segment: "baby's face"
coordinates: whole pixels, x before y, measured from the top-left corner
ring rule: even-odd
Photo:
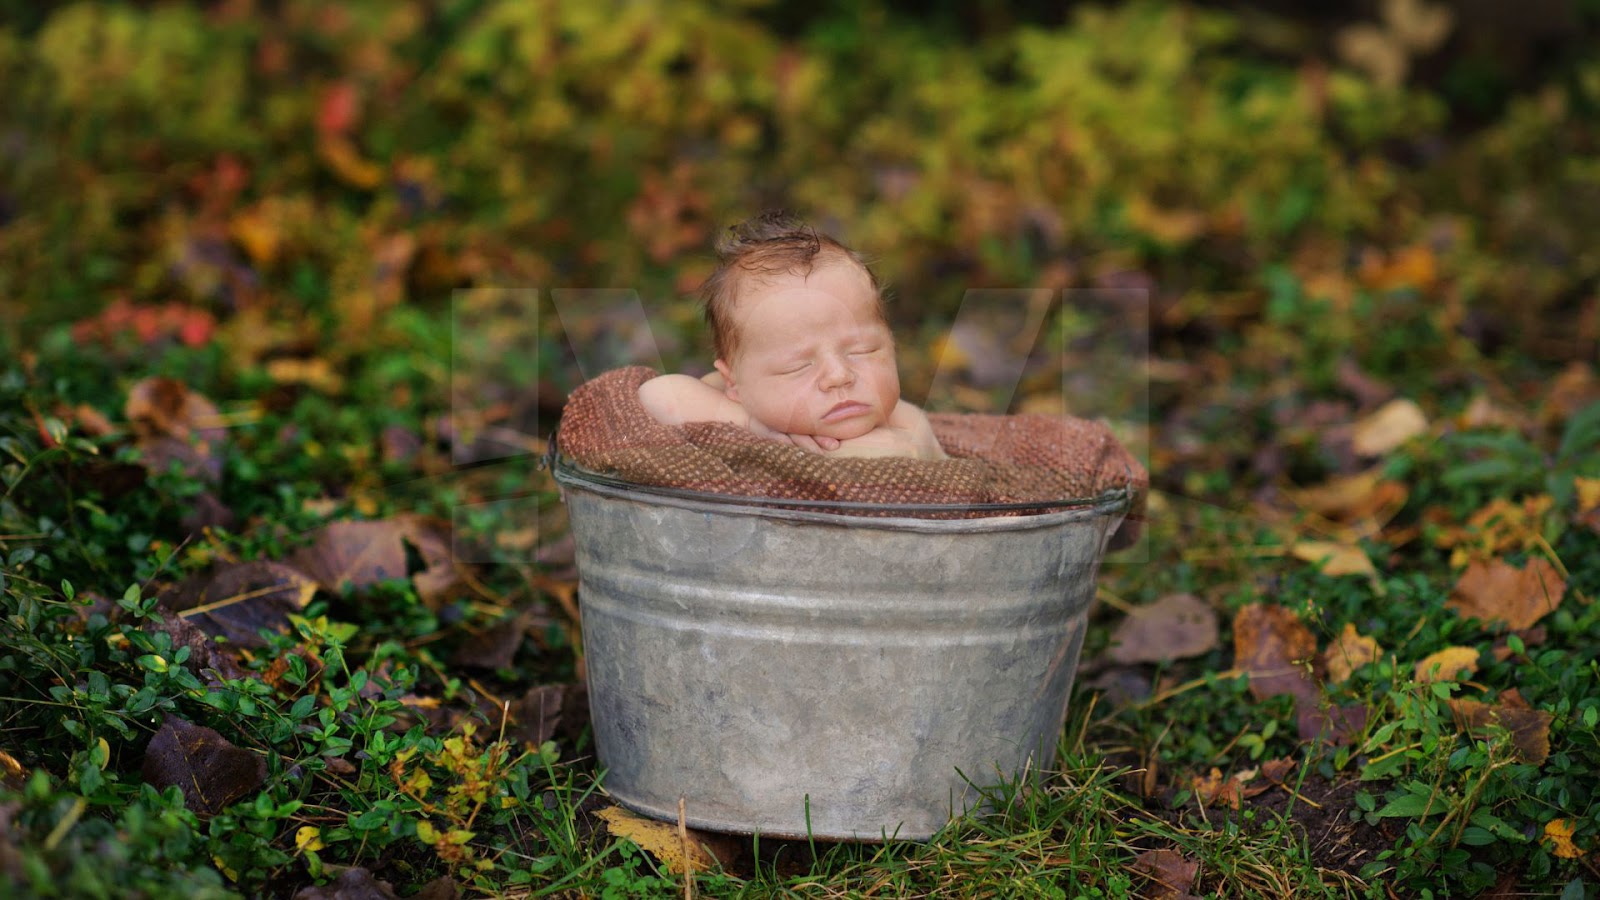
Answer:
[[[734,317],[739,341],[732,360],[715,361],[727,384],[726,393],[762,424],[779,432],[848,439],[861,436],[884,424],[900,398],[892,335],[877,313],[877,297],[865,272],[851,262],[829,261],[817,264],[808,275],[790,273],[748,282],[738,296]]]

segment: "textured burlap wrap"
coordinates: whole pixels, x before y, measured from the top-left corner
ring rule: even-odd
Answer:
[[[637,484],[752,497],[879,504],[955,504],[1040,503],[1094,497],[1130,485],[1134,494],[1130,511],[1110,548],[1129,546],[1138,536],[1148,482],[1146,471],[1100,423],[1069,417],[1030,415],[931,414],[928,419],[949,460],[930,461],[901,458],[835,458],[814,453],[723,423],[691,423],[673,427],[659,423],[642,407],[637,388],[658,374],[648,367],[629,367],[604,373],[577,388],[568,399],[558,432],[557,449],[581,467]],[[962,518],[997,515],[995,511],[930,512],[839,510],[850,514]]]

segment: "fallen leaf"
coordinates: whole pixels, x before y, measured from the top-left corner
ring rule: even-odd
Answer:
[[[1352,448],[1361,456],[1380,456],[1398,448],[1413,437],[1426,433],[1429,423],[1419,406],[1409,399],[1399,398],[1389,402],[1355,424],[1352,434]]]
[[[13,791],[21,791],[27,780],[27,771],[18,760],[5,751],[0,750],[0,786]]]
[[[276,382],[282,384],[302,384],[326,394],[338,394],[343,390],[344,384],[343,378],[335,372],[326,358],[317,357],[306,359],[291,357],[280,357],[267,361],[265,367],[267,374]]]
[[[304,887],[293,896],[293,900],[400,900],[389,882],[375,879],[370,871],[362,867],[347,868],[332,884]]]
[[[594,813],[606,823],[609,832],[616,837],[628,839],[663,863],[674,875],[707,871],[719,864],[719,858],[702,845],[711,837],[693,829],[687,829],[687,840],[681,835],[677,824],[645,818],[619,806],[613,806]]]
[[[199,589],[180,587],[165,598],[170,608],[211,636],[222,635],[232,642],[247,647],[264,647],[266,642],[259,634],[260,630],[287,631],[289,614],[299,613],[310,601],[318,589],[318,583],[292,566],[270,561],[253,561],[230,565],[203,579]]]
[[[565,698],[570,686],[555,684],[537,686],[531,689],[520,699],[510,704],[507,736],[536,748],[552,738],[561,724]]]
[[[236,747],[211,728],[196,725],[174,716],[167,716],[148,746],[142,768],[142,780],[160,789],[175,785],[183,791],[186,806],[202,818],[209,818],[241,798],[255,791],[265,780],[268,768],[261,755]]]
[[[1575,482],[1575,490],[1577,502],[1577,512],[1574,518],[1575,522],[1586,526],[1596,533],[1600,533],[1600,478],[1592,478],[1576,477]]]
[[[1562,859],[1577,859],[1582,857],[1582,852],[1577,848],[1572,840],[1575,829],[1571,819],[1559,818],[1546,823],[1543,833],[1543,840],[1550,848],[1552,855]]]
[[[1590,404],[1600,399],[1600,380],[1591,364],[1575,360],[1552,380],[1549,391],[1540,409],[1541,425],[1554,426],[1567,421]]]
[[[1265,604],[1254,604],[1240,609],[1234,620],[1235,668],[1249,674],[1249,688],[1255,699],[1262,700],[1285,693],[1293,695],[1297,702],[1314,706],[1320,697],[1319,689],[1305,662],[1316,657],[1316,639],[1306,626],[1290,611],[1280,606]]]
[[[1236,772],[1224,780],[1219,769],[1214,766],[1207,775],[1191,777],[1189,787],[1204,806],[1224,805],[1239,810],[1243,799],[1259,795],[1271,786],[1266,784],[1252,785],[1248,784],[1259,774],[1258,768]]]
[[[1452,646],[1429,655],[1416,665],[1415,676],[1418,681],[1425,683],[1440,681],[1461,681],[1463,676],[1469,678],[1477,672],[1479,651],[1470,647]]]
[[[1521,570],[1501,560],[1471,563],[1458,581],[1445,605],[1465,618],[1476,618],[1488,624],[1500,622],[1517,631],[1528,629],[1559,606],[1566,589],[1566,582],[1550,563],[1541,557],[1532,557]]]
[[[1158,849],[1142,852],[1133,863],[1133,869],[1153,882],[1141,896],[1157,900],[1185,900],[1190,897],[1189,890],[1194,884],[1199,872],[1199,862],[1186,857],[1179,851],[1171,849]]]
[[[1333,746],[1346,746],[1365,731],[1369,712],[1366,704],[1358,703],[1341,706],[1330,706],[1326,708],[1308,703],[1300,703],[1296,711],[1297,734],[1303,741],[1316,741]]]
[[[327,135],[316,142],[317,155],[332,173],[341,181],[350,186],[366,190],[370,190],[381,184],[386,175],[386,169],[381,165],[363,157],[357,147],[348,137],[341,135]]]
[[[1115,630],[1107,657],[1115,663],[1126,664],[1172,660],[1201,655],[1216,648],[1218,641],[1218,620],[1215,611],[1202,599],[1192,594],[1171,594],[1145,606],[1132,609]]]
[[[1273,784],[1282,785],[1286,777],[1297,768],[1298,764],[1292,759],[1275,759],[1263,762],[1261,766],[1261,775]]]
[[[176,460],[186,474],[212,484],[220,480],[223,448],[226,436],[219,411],[211,401],[173,378],[151,377],[140,381],[130,388],[125,404],[124,413],[137,437],[144,463],[152,473],[163,473]]]
[[[1350,575],[1366,576],[1376,581],[1378,574],[1367,554],[1359,546],[1323,541],[1297,541],[1291,548],[1291,554],[1296,558],[1309,563],[1320,564],[1320,571],[1326,575],[1336,577]]]
[[[217,643],[199,627],[174,613],[165,612],[158,608],[146,627],[155,631],[165,632],[170,635],[173,649],[188,647],[190,655],[185,665],[199,673],[211,672],[215,677],[210,679],[214,683],[224,680],[234,680],[250,677],[228,649]]]
[[[1364,524],[1363,534],[1371,534],[1388,521],[1403,507],[1409,495],[1409,490],[1403,483],[1382,478],[1382,467],[1374,467],[1366,471],[1334,479],[1314,487],[1286,492],[1302,508],[1331,521],[1342,524]]]
[[[538,618],[536,609],[529,607],[496,622],[482,631],[466,637],[452,658],[455,663],[465,667],[491,670],[508,668],[512,665],[516,652],[521,648],[529,629]]]
[[[1325,650],[1323,656],[1328,683],[1333,684],[1342,683],[1350,678],[1354,671],[1367,664],[1376,661],[1381,655],[1381,648],[1374,638],[1358,634],[1353,623],[1346,622],[1340,635]]]
[[[1533,765],[1541,765],[1549,756],[1549,730],[1554,718],[1552,713],[1504,702],[1498,705],[1491,705],[1469,698],[1460,698],[1447,701],[1458,723],[1469,732],[1479,736],[1489,728],[1497,726],[1506,730],[1520,760]]]
[[[438,609],[461,581],[452,558],[450,524],[437,519],[416,514],[404,514],[389,519],[339,521],[330,523],[318,531],[310,544],[291,555],[288,562],[314,579],[327,589],[336,592],[349,588],[360,590],[388,580],[407,578],[406,545],[414,546],[425,567],[413,576],[418,595],[430,608]]]

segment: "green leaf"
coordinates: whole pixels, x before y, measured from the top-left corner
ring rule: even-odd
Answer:
[[[1376,816],[1380,818],[1402,817],[1411,818],[1422,818],[1434,812],[1437,806],[1441,812],[1444,805],[1437,797],[1431,803],[1429,796],[1415,793],[1408,793],[1392,800],[1376,812]]]
[[[1562,892],[1560,900],[1585,900],[1586,893],[1583,879],[1580,877],[1574,879],[1566,885]]]

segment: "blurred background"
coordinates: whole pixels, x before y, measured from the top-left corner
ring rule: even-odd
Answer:
[[[644,361],[693,371],[710,363],[692,291],[709,270],[715,230],[769,206],[788,206],[870,255],[889,288],[909,397],[925,393],[938,366],[967,375],[928,403],[941,408],[1066,408],[1173,427],[1168,463],[1181,463],[1185,419],[1234,414],[1276,430],[1271,404],[1367,406],[1396,391],[1449,411],[1484,391],[1508,403],[1595,353],[1600,262],[1599,2],[1390,0],[1309,7],[1295,3],[793,2],[564,3],[499,0],[217,0],[213,2],[6,3],[0,41],[0,309],[9,350],[68,344],[121,358],[162,358],[152,348],[209,349],[230,363],[175,372],[224,395],[274,390],[388,397],[397,409],[450,402],[525,434],[545,430],[579,373],[574,346],[603,363]],[[1014,322],[950,324],[971,288],[1056,290],[1032,347],[1016,346]],[[549,307],[555,288],[638,292],[562,322]],[[1029,362],[1022,391],[1010,386],[988,363],[1009,353]],[[1255,398],[1190,404],[1201,385],[1243,385]],[[1292,396],[1266,385],[1293,372]]]

